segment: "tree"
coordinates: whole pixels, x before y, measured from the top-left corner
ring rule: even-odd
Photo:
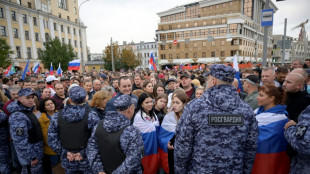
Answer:
[[[111,49],[111,45],[108,45],[104,51],[105,55],[105,57],[103,57],[104,64],[104,68],[108,70],[112,71],[112,60]],[[119,54],[120,55],[118,50],[119,47],[117,43],[113,43],[113,54],[114,60],[115,70],[118,71],[122,68],[120,64],[120,58]]]
[[[0,67],[6,68],[12,63],[11,60],[8,55],[13,53],[13,51],[12,51],[10,46],[7,43],[5,39],[0,38]]]
[[[54,70],[56,70],[58,67],[59,62],[61,64],[61,68],[63,71],[67,71],[69,62],[73,60],[76,56],[76,55],[71,45],[65,44],[66,43],[61,43],[59,39],[57,38],[54,39],[43,43],[45,50],[41,49],[37,52],[39,52],[39,58],[43,64],[45,68],[49,69],[51,62],[53,65]]]
[[[133,69],[139,65],[139,61],[137,60],[135,55],[132,49],[126,49],[126,48],[122,50],[121,57],[121,61],[125,67],[125,69]]]

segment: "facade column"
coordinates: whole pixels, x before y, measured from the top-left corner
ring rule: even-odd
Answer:
[[[15,45],[14,46],[13,31],[11,21],[11,14],[8,6],[5,6],[6,15],[5,15],[7,22],[7,26],[8,36],[10,41],[10,45],[12,50],[14,53],[10,55],[12,55],[12,58],[16,58],[17,56]]]
[[[36,59],[38,58],[36,45],[35,44],[35,36],[33,27],[33,23],[32,16],[29,16],[30,33],[30,37],[32,45],[32,56],[35,60]]]
[[[19,23],[19,27],[20,33],[19,31],[21,42],[21,57],[23,58],[27,58],[27,54],[25,42],[25,34],[23,26],[23,20],[22,15],[19,10],[17,13],[18,23]]]

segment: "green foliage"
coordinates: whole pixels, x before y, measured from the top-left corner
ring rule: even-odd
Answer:
[[[44,50],[40,49],[39,52],[39,58],[44,66],[45,69],[49,69],[51,62],[53,65],[53,69],[56,70],[58,69],[59,63],[61,64],[61,68],[63,71],[67,71],[68,67],[68,63],[73,60],[76,56],[76,55],[71,45],[68,45],[64,43],[61,43],[59,39],[57,38],[54,39],[43,43],[45,49]]]
[[[11,48],[7,43],[5,39],[0,38],[0,67],[7,68],[12,62],[11,63],[11,58],[8,57],[9,54],[13,54],[13,51],[10,50]]]
[[[113,54],[114,60],[115,70],[118,71],[121,69],[126,69],[124,70],[133,69],[140,64],[138,60],[137,61],[134,53],[132,50],[133,49],[123,49],[120,53],[119,49],[119,46],[115,43],[113,43]],[[103,57],[104,64],[105,69],[112,71],[112,62],[111,49],[111,45],[108,45],[104,51],[105,55],[105,57]]]

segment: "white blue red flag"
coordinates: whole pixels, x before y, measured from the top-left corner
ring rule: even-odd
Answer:
[[[169,173],[168,154],[168,146],[167,148],[168,143],[173,137],[175,135],[175,131],[177,123],[176,116],[175,118],[175,114],[172,110],[172,112],[170,112],[165,116],[163,121],[159,130],[159,134],[158,138],[159,148],[158,148],[160,159],[161,165],[166,173]]]
[[[58,76],[62,76],[62,70],[59,62],[59,66],[56,72]]]
[[[184,67],[184,66],[181,62],[180,68],[183,69]]]
[[[199,70],[202,71],[204,69],[200,66],[199,65]]]
[[[240,79],[239,67],[238,62],[237,56],[235,54],[233,61],[233,67],[236,71],[235,77],[238,81],[238,89],[237,90],[238,92],[243,91],[242,86]]]
[[[264,107],[261,107],[254,111],[256,115],[256,119],[258,123],[258,128],[259,132],[257,150],[254,165],[252,170],[252,174],[273,173],[289,173],[290,169],[290,160],[286,152],[287,146],[287,142],[284,135],[284,127],[288,120],[287,116],[288,114],[286,110],[286,105],[278,105],[274,107],[265,111]]]
[[[149,69],[156,71],[157,71],[157,69],[155,61],[153,54],[154,53],[151,53],[149,63]]]
[[[158,141],[157,137],[159,128],[159,125],[158,118],[155,119],[157,120],[153,122],[144,120],[141,115],[141,111],[139,111],[136,115],[134,119],[133,126],[137,127],[141,133],[144,144],[144,156],[142,159],[142,164],[144,169],[144,173],[153,174],[153,173],[157,173],[159,166],[158,145]]]
[[[51,63],[49,75],[54,75],[54,73],[52,63]]]
[[[32,70],[35,74],[39,73],[40,69],[39,62],[35,62],[37,63],[34,63],[34,65],[32,69]]]
[[[80,61],[78,58],[77,60],[73,60],[69,62],[68,69],[71,70],[79,70],[80,66]]]

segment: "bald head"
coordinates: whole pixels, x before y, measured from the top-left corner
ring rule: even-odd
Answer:
[[[302,68],[298,68],[294,69],[291,73],[296,73],[302,75],[304,79],[304,83],[305,82],[308,76],[308,74],[306,70]]]
[[[297,73],[294,73],[292,72],[287,75],[283,84],[283,87],[284,91],[292,93],[294,93],[302,90],[304,82],[304,78],[301,74]]]

